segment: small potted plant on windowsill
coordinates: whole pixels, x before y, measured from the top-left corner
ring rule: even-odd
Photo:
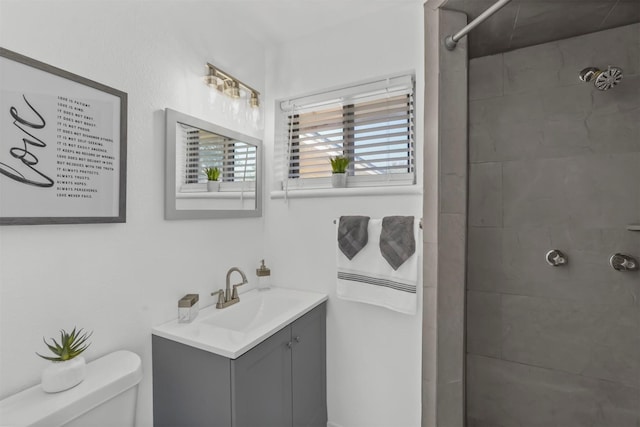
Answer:
[[[91,344],[87,341],[93,333],[86,333],[81,329],[77,330],[75,326],[71,333],[61,330],[60,340],[59,344],[54,338],[50,339],[53,344],[49,344],[43,337],[43,340],[54,356],[44,356],[36,352],[41,358],[54,362],[42,371],[41,381],[43,390],[48,393],[53,393],[69,389],[75,386],[84,380],[86,368],[86,363],[84,357],[80,356]]]
[[[220,185],[219,179],[220,173],[220,169],[217,167],[205,167],[204,171],[208,179],[207,186],[207,191],[211,192],[215,192],[219,191]]]
[[[332,170],[332,180],[331,180],[333,188],[341,188],[346,187],[347,177],[346,171],[349,164],[349,159],[345,156],[335,156],[330,159]]]

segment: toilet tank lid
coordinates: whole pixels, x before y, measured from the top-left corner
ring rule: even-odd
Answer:
[[[87,364],[86,369],[86,375],[84,381],[71,389],[57,393],[45,393],[39,384],[0,401],[0,426],[46,426],[61,425],[99,405],[138,384],[142,377],[141,359],[137,354],[124,350],[120,350],[106,355]]]

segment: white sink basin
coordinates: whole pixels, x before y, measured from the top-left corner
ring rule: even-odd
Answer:
[[[239,332],[248,332],[267,323],[279,316],[290,308],[295,306],[299,299],[292,298],[284,295],[280,292],[276,292],[266,291],[262,292],[252,291],[242,296],[241,301],[232,306],[223,309],[219,309],[201,320],[201,322],[217,327]]]
[[[232,306],[222,309],[216,309],[214,305],[202,309],[196,319],[190,324],[178,323],[177,319],[153,328],[152,334],[233,359],[238,357],[283,327],[302,316],[328,299],[326,294],[273,287],[267,291],[254,290],[240,295],[240,301]]]

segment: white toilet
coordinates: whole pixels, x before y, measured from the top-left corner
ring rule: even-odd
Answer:
[[[86,377],[82,383],[66,391],[50,394],[44,392],[40,385],[35,386],[0,401],[0,426],[5,427],[41,426],[52,427],[62,426],[69,427],[130,427],[134,426],[137,392],[137,386],[142,377],[141,360],[138,355],[129,351],[115,351],[86,365]]]

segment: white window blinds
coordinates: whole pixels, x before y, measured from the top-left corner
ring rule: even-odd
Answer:
[[[409,184],[415,183],[415,157],[413,80],[412,76],[403,76],[289,101],[280,104],[286,115],[287,137],[286,160],[288,181],[282,184],[290,189],[302,188],[327,187],[331,173],[330,158],[339,155],[348,157],[350,161],[348,170],[349,186],[371,186]]]

